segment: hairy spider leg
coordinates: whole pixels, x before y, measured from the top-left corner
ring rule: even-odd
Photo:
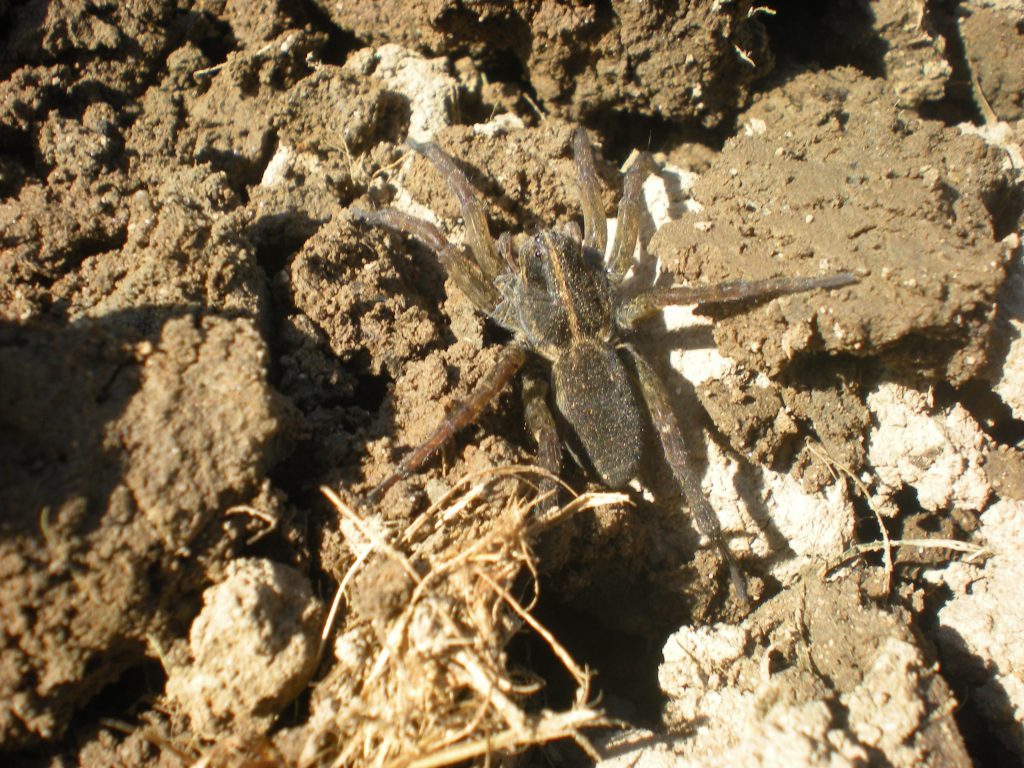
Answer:
[[[549,405],[549,384],[546,376],[540,375],[537,371],[528,369],[523,378],[522,397],[526,424],[537,446],[536,461],[538,466],[550,473],[553,477],[542,479],[539,485],[540,496],[546,498],[545,506],[550,507],[556,503],[558,483],[553,479],[560,474],[562,449],[558,429]]]
[[[585,129],[578,127],[573,132],[573,148],[578,177],[578,183],[584,222],[584,234],[582,242],[585,246],[596,249],[604,257],[607,245],[607,223],[601,201],[600,186],[595,167],[592,147]]]
[[[517,258],[511,234],[508,232],[502,232],[497,239],[497,249],[499,254],[508,267],[511,272],[516,272],[518,264]]]
[[[628,345],[621,345],[633,365],[647,407],[665,456],[673,475],[681,487],[700,532],[707,537],[718,550],[728,566],[731,580],[742,604],[750,604],[743,578],[723,537],[719,518],[702,490],[699,479],[692,468],[692,460],[671,405],[666,388],[651,366],[638,352]]]
[[[497,243],[491,238],[485,212],[468,180],[452,159],[435,144],[422,144],[409,139],[408,145],[427,158],[445,179],[459,203],[467,228],[467,238],[474,258],[470,259],[447,240],[437,227],[418,218],[390,208],[374,212],[357,212],[357,218],[372,224],[379,224],[417,238],[434,251],[457,286],[485,313],[495,319],[501,296],[495,280],[505,267],[512,267],[515,262],[510,237],[501,237]],[[428,438],[404,458],[394,472],[367,494],[367,503],[375,504],[392,485],[421,468],[428,459],[451,440],[457,432],[472,423],[522,367],[528,358],[528,349],[520,344],[511,344],[493,367],[478,383],[467,399],[457,405]]]
[[[467,228],[467,239],[478,265],[492,282],[502,272],[502,260],[499,256],[497,247],[491,236],[485,211],[474,189],[465,175],[457,166],[451,157],[433,143],[422,144],[409,139],[407,143],[431,162],[442,176],[457,199]]]
[[[623,190],[618,209],[616,234],[607,261],[610,279],[613,285],[620,284],[632,265],[637,241],[639,236],[641,220],[645,207],[642,191],[643,184],[647,177],[657,170],[654,161],[648,153],[644,152],[639,154],[634,164],[627,170],[623,182]]]
[[[374,211],[352,210],[353,217],[368,224],[383,226],[388,229],[410,236],[420,241],[435,253],[449,275],[463,293],[484,313],[492,315],[501,297],[495,285],[483,272],[480,266],[447,240],[441,231],[431,223],[393,208],[385,208]]]
[[[584,237],[580,230],[579,225],[574,221],[568,221],[563,225],[562,232],[573,241],[577,243],[584,243]]]
[[[429,437],[402,460],[394,472],[372,490],[367,497],[367,504],[375,504],[391,486],[418,470],[433,454],[444,446],[462,429],[475,421],[486,407],[490,404],[528,359],[528,351],[523,345],[511,344],[504,351],[490,371],[479,381],[466,399],[458,403]]]
[[[780,277],[757,280],[738,280],[709,285],[687,286],[673,286],[652,289],[641,293],[619,306],[616,312],[616,320],[622,328],[633,328],[637,323],[654,315],[662,309],[669,306],[717,304],[752,299],[771,298],[819,289],[834,289],[857,283],[859,279],[851,273],[843,272],[819,277]]]

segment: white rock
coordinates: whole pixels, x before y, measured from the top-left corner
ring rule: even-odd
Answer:
[[[1021,598],[1024,578],[1024,501],[999,500],[982,514],[979,539],[993,554],[982,568],[959,560],[930,574],[931,580],[943,582],[953,590],[953,597],[938,613],[938,640],[952,673],[974,681],[970,696],[992,722],[991,730],[1007,740],[1007,746],[1024,756],[1024,603]]]
[[[689,193],[698,178],[697,174],[666,162],[659,166],[658,173],[649,177],[642,186],[646,210],[652,219],[655,229],[659,228],[669,221],[678,218],[684,213],[695,208],[699,209],[699,205],[690,199]]]
[[[864,600],[862,589],[852,582],[821,582],[817,569],[806,570],[798,588],[781,592],[736,626],[722,623],[701,627],[682,627],[666,641],[658,681],[667,701],[663,713],[663,732],[658,735],[634,731],[612,737],[600,745],[607,756],[602,768],[633,766],[849,766],[881,763],[906,768],[922,765],[961,764],[967,756],[951,719],[956,704],[933,665],[926,663],[909,630],[890,615]]]
[[[984,435],[972,416],[959,404],[934,414],[928,396],[923,392],[887,381],[867,396],[867,404],[878,426],[870,431],[868,443],[868,458],[883,486],[881,495],[889,496],[907,486],[916,490],[919,504],[926,510],[936,510],[954,507],[971,510],[983,509],[993,490],[982,468]]]
[[[825,701],[788,701],[769,692],[775,685],[769,677],[750,676],[750,670],[762,663],[747,657],[750,652],[750,635],[744,626],[718,624],[699,628],[683,627],[669,638],[664,649],[665,661],[659,669],[659,682],[668,700],[666,720],[671,723],[691,723],[684,734],[651,740],[639,738],[635,732],[620,735],[602,747],[613,755],[598,765],[607,768],[641,765],[656,768],[663,766],[850,766],[864,764],[868,754],[842,731]]]
[[[314,178],[323,173],[323,162],[314,152],[299,152],[283,141],[279,145],[264,171],[261,181],[260,186],[270,188],[281,185],[290,177],[304,176]]]
[[[281,709],[303,689],[316,664],[322,610],[305,577],[290,567],[261,559],[237,559],[228,564],[226,579],[203,592],[204,607],[192,624],[189,640],[191,659],[168,669],[167,695],[189,716],[196,732],[215,734],[228,722],[236,733],[253,734],[265,732]]]
[[[996,332],[1008,340],[1005,358],[1001,361],[998,377],[994,384],[994,390],[1011,410],[1015,418],[1024,420],[1024,274],[1019,266],[1020,256],[1020,246],[1017,238],[1018,266],[1011,270],[1009,277],[1001,289],[996,321]]]
[[[451,97],[457,90],[459,83],[450,73],[448,59],[442,57],[429,59],[396,44],[385,44],[372,53],[377,63],[372,75],[381,80],[386,87],[408,98],[410,107],[409,138],[422,142],[431,141],[441,128],[451,123]]]
[[[477,123],[472,126],[472,130],[474,134],[491,138],[524,129],[525,125],[521,118],[517,115],[509,113],[502,113],[495,116],[486,123]]]

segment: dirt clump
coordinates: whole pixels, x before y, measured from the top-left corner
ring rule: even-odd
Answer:
[[[721,317],[715,327],[716,344],[729,356],[775,374],[801,353],[817,350],[853,355],[876,354],[893,368],[909,362],[915,371],[932,372],[958,384],[977,374],[986,362],[987,338],[982,329],[989,327],[1012,246],[999,240],[994,212],[986,206],[1011,184],[998,150],[960,131],[901,112],[884,86],[848,68],[797,76],[762,97],[739,119],[744,127],[696,184],[692,193],[703,209],[661,229],[650,247],[671,270],[691,282],[760,277],[784,268],[791,273],[846,270],[861,276],[857,286],[827,295],[799,294],[732,317]],[[905,308],[899,313],[879,312],[875,303]],[[943,146],[940,156],[928,148]]]
[[[188,648],[166,651],[167,697],[189,716],[194,731],[216,737],[229,723],[231,730],[243,736],[264,734],[281,710],[304,689],[315,666],[318,653],[317,635],[324,618],[321,604],[313,597],[308,581],[298,572],[281,564],[250,558],[238,558],[229,563],[223,580],[203,593],[204,606],[191,626]]]
[[[397,4],[325,4],[324,10],[338,25],[374,45],[391,42],[433,53],[465,51],[485,69],[504,59],[514,61],[522,68],[525,81],[549,111],[571,120],[587,120],[611,111],[628,112],[671,120],[698,120],[710,126],[721,122],[731,107],[745,98],[754,80],[771,70],[773,60],[754,3],[692,2],[681,14],[672,3],[659,2],[642,5],[622,2],[565,5],[551,0],[502,4],[410,1]]]
[[[843,269],[859,275],[859,284],[839,291],[795,295],[754,307],[710,311],[718,350],[745,368],[763,371],[782,386],[768,386],[784,403],[788,421],[810,425],[831,459],[854,472],[865,464],[864,440],[870,417],[863,403],[863,368],[852,359],[868,357],[906,376],[940,378],[957,385],[984,374],[992,348],[992,322],[1016,241],[1001,239],[1002,201],[1014,183],[999,150],[974,137],[900,110],[896,93],[849,68],[796,76],[762,97],[740,117],[743,127],[695,184],[691,192],[698,206],[660,229],[650,246],[665,267],[689,283],[758,278],[775,274],[808,275]],[[767,396],[748,374],[702,382],[697,391],[708,411],[719,413],[727,401],[732,415],[716,423],[736,448],[747,455],[788,460],[796,450],[799,473],[811,487],[828,482],[785,427],[762,430],[759,445],[750,435],[750,424],[768,424],[761,404]],[[811,374],[801,362],[823,351],[847,358],[815,362]],[[899,305],[901,312],[883,312],[882,307]],[[920,157],[934,157],[935,163],[923,166]],[[941,158],[927,148],[942,145]]]
[[[1000,120],[1012,123],[1024,119],[1024,76],[1012,62],[1024,55],[1024,35],[1020,32],[1024,26],[1024,18],[1019,7],[989,7],[985,2],[971,2],[958,20],[959,30],[970,69],[975,78],[979,105],[988,120]]]
[[[667,640],[658,681],[670,700],[665,715],[668,737],[656,737],[649,753],[656,759],[680,765],[857,765],[880,760],[895,766],[969,764],[969,759],[952,715],[957,703],[899,614],[878,608],[854,578],[830,584],[809,573],[796,588],[768,601],[741,624],[684,628]],[[627,765],[639,755],[631,740],[643,743],[644,734],[635,732],[618,737],[606,746],[615,754],[609,765]],[[699,720],[702,726],[695,733],[691,724]]]
[[[159,637],[186,607],[171,598],[197,578],[204,560],[223,556],[218,511],[256,496],[265,471],[286,448],[294,411],[267,384],[262,363],[267,350],[250,321],[185,316],[157,322],[153,339],[125,334],[114,312],[101,321],[81,321],[63,329],[5,328],[0,360],[3,373],[4,473],[0,486],[5,513],[2,549],[5,623],[13,632],[4,636],[0,685],[3,689],[2,739],[9,746],[62,734],[71,713],[145,657],[148,636]],[[151,581],[151,573],[161,573],[162,586]]]

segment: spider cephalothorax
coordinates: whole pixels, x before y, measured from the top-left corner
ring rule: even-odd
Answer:
[[[526,419],[538,445],[538,463],[557,474],[561,461],[561,441],[556,424],[560,421],[577,456],[608,486],[622,487],[639,473],[644,433],[652,424],[665,459],[683,490],[701,532],[712,541],[727,560],[741,598],[744,591],[715,514],[702,491],[690,460],[665,387],[648,362],[628,343],[638,324],[669,305],[717,303],[848,285],[856,280],[848,273],[809,278],[779,278],[701,286],[655,288],[628,296],[620,289],[633,260],[642,209],[642,182],[655,168],[649,156],[643,154],[625,175],[615,239],[606,257],[607,229],[591,147],[586,132],[578,128],[572,137],[583,211],[584,232],[572,223],[563,231],[543,230],[526,238],[515,254],[509,235],[492,240],[484,211],[469,182],[450,157],[434,144],[409,143],[435,165],[458,199],[466,223],[469,252],[452,244],[434,225],[394,209],[358,213],[361,219],[419,238],[436,253],[454,281],[482,313],[510,332],[513,338],[492,370],[485,376],[467,400],[457,406],[428,439],[404,458],[396,470],[369,494],[372,503],[397,481],[416,470],[460,429],[471,423],[533,355],[547,363],[550,386],[533,374],[526,388]]]

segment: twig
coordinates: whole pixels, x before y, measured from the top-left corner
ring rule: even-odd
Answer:
[[[547,116],[541,107],[529,94],[530,93],[523,92],[523,98],[539,117],[542,122],[546,120]]]
[[[601,507],[619,504],[632,504],[630,497],[622,492],[595,492],[582,494],[553,512],[545,515],[530,523],[528,532],[532,535],[551,527],[564,519],[584,511]]]
[[[262,530],[254,534],[247,539],[246,544],[250,546],[264,537],[276,530],[278,523],[277,518],[269,513],[260,510],[250,505],[236,505],[224,511],[225,516],[239,514],[244,514],[262,521],[266,523],[266,527]]]
[[[565,667],[573,676],[579,687],[584,688],[588,685],[590,676],[588,670],[579,668],[568,652],[557,640],[551,632],[526,611],[510,593],[499,585],[484,572],[477,570],[477,575],[491,586],[513,610],[521,618],[536,632],[545,640]]]
[[[447,505],[452,504],[452,500],[467,493],[465,487],[481,483],[485,486],[494,480],[505,477],[536,475],[548,480],[552,480],[572,494],[572,488],[556,475],[545,469],[532,465],[516,465],[489,468],[468,474],[462,477],[399,536],[400,542],[408,542],[428,522],[436,518],[438,511]]]
[[[341,515],[350,521],[367,540],[380,551],[388,555],[398,562],[414,582],[418,584],[422,577],[403,554],[366,525],[364,520],[347,505],[334,490],[326,486],[321,486],[320,490],[332,503]]]
[[[752,68],[756,68],[757,65],[749,53],[734,43],[733,47],[740,59],[750,66]]]
[[[333,628],[344,592],[351,580],[368,558],[375,550],[371,548],[366,548],[347,571],[337,589],[322,631],[317,654],[317,666],[322,658],[325,647]]]
[[[935,539],[898,539],[885,542],[878,541],[853,545],[844,552],[836,563],[826,568],[826,574],[836,569],[849,560],[853,559],[861,554],[883,550],[887,547],[901,547],[905,546],[929,549],[946,549],[966,553],[970,555],[965,561],[972,564],[977,560],[992,554],[991,550],[981,546],[952,539],[933,538]]]
[[[885,595],[889,594],[891,590],[894,567],[892,555],[892,543],[881,514],[872,502],[871,494],[865,485],[853,472],[849,467],[833,458],[823,444],[819,444],[821,451],[816,450],[815,445],[812,441],[808,441],[807,446],[809,451],[820,459],[840,470],[842,474],[849,478],[874,515],[879,526],[882,539],[881,546],[885,576]]]
[[[971,84],[979,104],[985,124],[991,126],[999,122],[999,118],[992,108],[983,90],[976,71],[972,66],[970,70]]]

